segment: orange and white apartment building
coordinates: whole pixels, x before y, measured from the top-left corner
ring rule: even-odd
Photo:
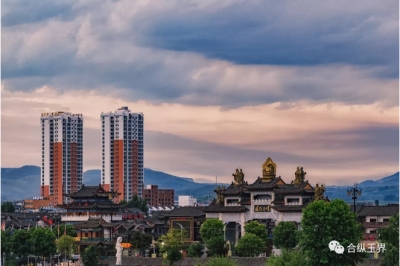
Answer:
[[[114,112],[104,113],[101,114],[102,131],[102,160],[101,183],[105,190],[117,192],[121,194],[114,201],[124,200],[129,201],[135,193],[141,198],[143,194],[144,170],[143,144],[144,118],[143,113],[133,113],[126,107],[122,107]]]
[[[42,146],[41,185],[41,196],[46,197],[52,196],[54,206],[60,204],[67,203],[71,200],[62,195],[75,192],[81,188],[83,175],[83,119],[82,114],[74,114],[59,111],[61,112],[43,113],[41,115]]]

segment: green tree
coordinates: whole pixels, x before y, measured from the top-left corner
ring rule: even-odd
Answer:
[[[389,226],[385,228],[378,230],[379,236],[379,242],[385,244],[385,252],[381,253],[382,259],[382,266],[399,265],[399,214],[391,217],[389,221]]]
[[[85,266],[95,266],[99,265],[100,255],[100,251],[98,247],[94,245],[90,245],[92,246],[87,247],[82,254],[82,261]]]
[[[161,244],[160,248],[163,252],[168,250],[172,247],[174,247],[183,248],[184,242],[183,240],[185,239],[187,235],[186,230],[177,229],[175,228],[171,228],[167,233],[163,235],[159,238],[158,243]]]
[[[257,236],[263,240],[266,243],[268,239],[268,233],[266,227],[266,225],[262,224],[257,221],[251,221],[247,223],[246,223],[244,228],[245,228],[246,235],[248,232]]]
[[[222,236],[223,238],[224,231],[223,233],[224,226],[223,222],[218,219],[214,218],[212,219],[208,219],[201,225],[200,232],[201,237],[203,241],[207,244],[207,241],[215,237]]]
[[[206,244],[207,250],[207,254],[209,257],[218,256],[225,256],[228,250],[229,249],[225,246],[226,242],[224,240],[223,236],[217,236],[208,240]]]
[[[179,261],[183,256],[179,248],[177,247],[171,247],[167,253],[166,260],[171,266],[175,261]]]
[[[9,252],[10,238],[11,240],[10,230],[8,229],[5,231],[1,231],[1,251],[7,253]]]
[[[299,245],[308,259],[311,266],[338,265],[343,266],[354,265],[366,256],[362,253],[347,253],[347,247],[351,244],[357,246],[362,237],[361,225],[356,220],[356,215],[350,209],[349,205],[342,200],[334,200],[331,202],[321,200],[310,203],[303,211],[301,225],[302,229],[299,235]],[[334,240],[337,241],[345,248],[345,253],[340,255],[329,249],[329,243]]]
[[[1,212],[4,213],[13,213],[15,212],[15,208],[13,203],[10,201],[6,201],[1,204]]]
[[[187,235],[186,230],[184,230],[172,228],[167,233],[163,235],[159,238],[158,243],[159,243],[161,252],[166,253],[167,253],[167,257],[166,259],[172,266],[172,263],[181,259],[182,255],[180,251],[184,246],[184,241],[183,241],[186,237]]]
[[[147,201],[144,199],[140,198],[135,194],[134,194],[131,200],[126,203],[126,207],[134,207],[139,209],[145,213],[147,213],[149,209],[148,210]]]
[[[268,258],[266,266],[303,266],[307,265],[308,261],[306,257],[301,251],[297,249],[288,251],[289,250],[283,249],[282,254],[278,256],[272,255]]]
[[[202,239],[206,245],[208,251],[207,252],[208,256],[214,256],[218,255],[221,256],[226,254],[227,250],[225,246],[224,235],[224,226],[223,222],[218,219],[214,218],[215,219],[207,219],[202,225],[200,229],[200,233]]]
[[[274,229],[274,231],[273,242],[277,249],[292,249],[296,247],[298,243],[298,232],[296,224],[293,222],[289,222],[281,221]]]
[[[53,227],[52,231],[56,238],[58,238],[64,235],[64,232],[66,228],[66,234],[69,236],[73,237],[77,237],[77,232],[74,226],[69,224],[65,224],[63,223]]]
[[[56,250],[56,243],[55,241],[56,239],[53,233],[50,229],[46,228],[39,227],[37,228],[31,232],[31,238],[33,246],[34,255],[48,257],[51,255],[49,254],[55,254]]]
[[[253,257],[258,256],[265,251],[265,241],[263,240],[259,237],[254,234],[249,233],[245,233],[245,235],[239,240],[237,245],[235,249],[235,253],[239,256],[244,257]]]
[[[23,230],[15,230],[12,235],[9,243],[10,243],[9,247],[11,252],[13,252],[16,256],[20,257],[24,257],[33,253],[33,247],[31,239],[31,235],[29,231]]]
[[[202,256],[204,247],[203,248],[203,244],[201,242],[197,242],[189,245],[188,250],[188,255],[189,257],[198,258]]]
[[[150,235],[143,233],[140,231],[135,231],[133,234],[133,235],[130,242],[132,244],[132,248],[143,250],[149,247],[152,243],[152,238]]]
[[[1,253],[3,263],[5,260],[7,263],[10,258],[10,253],[9,255],[10,249],[10,243],[11,237],[10,230],[8,229],[5,231],[1,231]]]
[[[57,250],[62,253],[65,257],[69,258],[70,256],[74,251],[76,246],[75,239],[72,237],[68,235],[64,235],[58,239],[56,243],[57,247]]]

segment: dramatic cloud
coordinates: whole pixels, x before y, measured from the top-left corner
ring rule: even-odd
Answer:
[[[278,165],[278,174],[288,180],[292,178],[295,169],[299,164],[307,169],[310,181],[322,180],[331,184],[348,184],[349,180],[373,178],[390,174],[396,170],[398,162],[398,106],[387,110],[375,105],[355,106],[334,105],[304,106],[297,106],[281,109],[275,104],[227,110],[222,110],[217,107],[197,107],[174,104],[155,105],[148,102],[131,102],[105,96],[93,91],[88,93],[77,91],[60,93],[46,87],[31,93],[23,92],[13,92],[3,89],[2,94],[2,147],[3,151],[2,158],[3,165],[18,166],[22,163],[40,165],[40,142],[36,140],[40,137],[39,117],[41,112],[61,110],[84,114],[84,170],[100,168],[101,156],[100,112],[111,111],[121,106],[131,106],[133,111],[142,111],[145,115],[145,167],[187,177],[213,180],[218,175],[220,182],[231,182],[231,172],[239,166],[244,169],[249,180],[253,180],[261,174],[261,165],[267,157],[272,157]]]
[[[310,2],[304,6],[259,2],[191,2],[161,1],[156,7],[147,1],[106,1],[101,4],[83,1],[72,5],[58,4],[43,15],[40,8],[32,8],[37,14],[26,23],[27,18],[11,22],[15,8],[6,8],[5,23],[3,27],[3,83],[11,90],[31,90],[47,85],[60,90],[81,89],[112,90],[117,96],[134,100],[140,99],[161,103],[171,101],[184,104],[201,105],[217,105],[229,108],[243,106],[279,102],[307,101],[311,103],[338,102],[357,104],[379,103],[390,106],[398,105],[398,36],[398,13],[391,10],[399,3],[386,3],[368,2],[358,6],[339,5],[335,2],[325,2],[319,5]],[[170,41],[176,37],[175,43],[180,47],[175,47]],[[173,35],[168,30],[177,31]]]
[[[321,180],[337,184],[392,174],[398,169],[399,29],[398,1],[300,1],[182,1],[112,0],[96,1],[92,0],[28,1],[2,1],[2,161],[4,166],[17,166],[40,163],[40,113],[50,111],[67,111],[84,114],[84,169],[100,168],[100,113],[126,106],[145,115],[145,167],[183,176],[212,180],[217,174],[222,182],[230,182],[233,169],[242,167],[250,181],[261,174],[260,167],[267,157],[272,157],[278,165],[278,173],[288,181],[292,178],[295,168],[300,164],[307,169],[309,180]]]

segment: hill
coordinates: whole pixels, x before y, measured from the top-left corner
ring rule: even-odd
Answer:
[[[375,181],[371,180],[367,180],[360,183],[359,186],[362,187],[381,186],[398,186],[399,184],[399,172],[398,172],[394,174],[383,178]]]
[[[2,193],[1,198],[4,200],[13,200],[30,198],[39,195],[40,187],[40,167],[36,166],[24,166],[19,168],[2,168],[1,173],[2,177],[1,181],[2,189]],[[202,196],[205,194],[214,194],[215,185],[210,185],[201,183],[197,183],[191,178],[174,176],[166,173],[145,168],[144,170],[145,180],[145,185],[155,184],[164,189],[174,189],[177,196],[184,195]],[[97,169],[94,169],[83,172],[84,185],[98,185],[100,182],[101,171]],[[189,192],[193,194],[186,194]]]
[[[1,184],[2,200],[10,200],[25,199],[39,195],[40,187],[40,167],[36,166],[25,166],[18,168],[1,168]],[[198,183],[194,182],[192,178],[174,176],[166,173],[146,168],[144,169],[145,181],[145,185],[153,184],[165,189],[174,189],[176,197],[180,195],[191,195],[201,200],[209,200],[215,197],[214,188],[215,190],[215,184]],[[378,200],[381,202],[398,202],[399,198],[399,173],[374,181],[370,179],[359,184],[363,192],[357,201],[373,201]],[[339,198],[351,203],[351,198],[346,194],[349,187],[339,186],[328,186],[325,195],[332,199]],[[100,181],[100,170],[95,169],[84,172],[83,176],[85,185],[98,185]]]

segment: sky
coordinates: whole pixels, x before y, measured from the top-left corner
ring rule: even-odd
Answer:
[[[64,111],[84,114],[84,170],[101,169],[101,131],[100,114],[127,106],[134,112],[143,112],[145,117],[145,167],[179,176],[193,178],[199,182],[220,182],[231,183],[235,169],[241,167],[249,184],[262,174],[262,165],[269,156],[277,165],[277,174],[290,183],[298,166],[304,167],[307,179],[313,184],[320,182],[330,185],[349,185],[369,179],[378,179],[397,172],[399,168],[399,2],[395,0],[379,1],[358,0],[354,1],[334,0],[321,1],[223,0],[175,1],[57,0],[17,0],[1,2],[2,25],[1,58],[1,131],[2,167],[20,167],[24,165],[41,165],[41,139],[40,116],[41,112]]]

